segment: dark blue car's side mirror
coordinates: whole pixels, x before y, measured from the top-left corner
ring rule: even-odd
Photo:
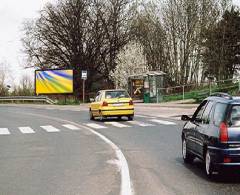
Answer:
[[[190,117],[186,115],[182,115],[181,120],[184,121],[190,121],[192,119]]]

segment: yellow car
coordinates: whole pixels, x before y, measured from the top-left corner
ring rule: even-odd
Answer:
[[[95,117],[100,117],[100,121],[101,120],[108,117],[117,117],[120,119],[124,116],[128,117],[128,120],[133,120],[134,116],[134,107],[133,102],[126,90],[103,90],[98,92],[95,99],[90,99],[91,102],[89,110],[90,119],[94,121]]]

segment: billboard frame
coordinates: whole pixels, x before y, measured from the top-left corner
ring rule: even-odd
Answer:
[[[44,95],[73,95],[74,93],[74,85],[75,79],[74,74],[75,76],[74,71],[74,69],[68,69],[70,68],[65,69],[58,68],[54,69],[46,69],[42,70],[44,69],[35,70],[34,73],[34,92],[35,96]],[[56,71],[54,70],[58,71],[63,70],[72,70],[73,72],[73,83],[72,81],[73,88],[73,92],[71,93],[65,92],[67,93],[41,93],[37,94],[36,91],[36,72],[39,71]]]

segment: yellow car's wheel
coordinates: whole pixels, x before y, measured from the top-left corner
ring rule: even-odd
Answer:
[[[130,115],[129,117],[128,115],[128,120],[131,121],[134,119],[134,115]]]
[[[95,119],[91,110],[89,110],[89,114],[90,120],[94,120]]]
[[[99,113],[99,117],[100,121],[103,121],[106,117],[103,116],[101,110]]]

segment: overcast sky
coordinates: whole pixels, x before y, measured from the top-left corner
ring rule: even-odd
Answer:
[[[39,12],[47,2],[54,2],[54,0],[1,0],[0,7],[0,28],[0,63],[3,62],[10,65],[7,66],[8,71],[11,72],[12,77],[8,76],[8,83],[12,85],[13,83],[18,84],[21,75],[26,74],[33,76],[34,70],[23,70],[23,61],[24,63],[23,55],[21,51],[22,45],[20,40],[22,36],[22,24],[24,20],[34,18],[39,16]],[[240,0],[233,0],[234,4],[235,4],[240,6]],[[5,68],[0,66],[0,71]]]
[[[53,0],[1,0],[0,7],[0,49],[0,63],[9,64],[2,67],[0,64],[0,71],[7,69],[11,73],[12,77],[8,76],[8,83],[13,84],[13,83],[18,84],[20,77],[24,74],[33,75],[33,70],[24,70],[23,68],[24,56],[22,52],[21,53],[22,47],[21,41],[22,33],[22,25],[24,20],[34,18],[38,16],[39,12],[48,1],[53,2]]]

